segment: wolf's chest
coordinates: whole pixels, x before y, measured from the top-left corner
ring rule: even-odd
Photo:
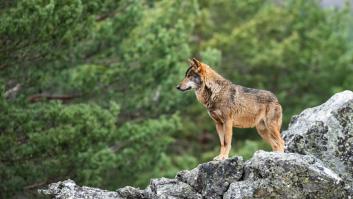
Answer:
[[[225,119],[224,121],[224,116],[220,110],[216,109],[217,110],[208,111],[209,116],[215,121],[219,123],[224,123]]]

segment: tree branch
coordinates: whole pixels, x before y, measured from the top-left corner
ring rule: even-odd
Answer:
[[[113,17],[116,15],[116,12],[109,12],[111,13],[107,13],[96,17],[96,20],[97,22],[102,21],[108,18]]]
[[[38,95],[34,95],[30,96],[27,98],[29,102],[34,103],[41,101],[48,100],[57,100],[66,101],[81,97],[83,95],[60,95],[44,94],[36,94]]]
[[[21,87],[21,86],[20,84],[16,84],[16,86],[12,88],[5,92],[4,97],[7,99],[11,99],[15,98],[17,94]]]
[[[39,187],[43,185],[47,184],[48,181],[46,179],[45,181],[39,182],[33,183],[35,184],[28,185],[24,187],[25,190],[32,189]]]

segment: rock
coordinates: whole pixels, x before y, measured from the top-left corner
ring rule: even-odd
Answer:
[[[208,198],[221,198],[224,193],[228,188],[231,182],[239,180],[242,176],[243,172],[243,167],[244,163],[242,157],[235,157],[222,161],[213,161],[202,164],[192,170],[188,171],[182,171],[177,174],[176,178],[192,186],[197,192],[201,193],[203,197]]]
[[[286,153],[257,151],[251,159],[245,162],[240,156],[221,161],[212,161],[204,163],[193,169],[179,172],[175,179],[160,178],[151,180],[150,185],[143,190],[128,186],[117,190],[116,192],[103,190],[95,188],[78,186],[71,180],[50,184],[47,190],[39,190],[40,193],[59,199],[76,198],[80,199],[101,198],[113,199],[117,198],[132,199],[138,198],[155,199],[207,198],[214,199],[223,198],[227,199],[248,198],[353,198],[353,91],[344,91],[333,96],[325,103],[319,106],[307,109],[297,116],[293,117],[289,127],[283,134],[286,142]]]
[[[40,193],[47,195],[60,199],[66,199],[70,198],[81,199],[118,199],[122,198],[117,194],[119,193],[115,192],[103,190],[96,188],[87,187],[83,186],[84,187],[77,186],[75,182],[69,179],[64,181],[50,184],[46,190],[39,190],[39,194]]]
[[[234,182],[230,186],[228,190],[224,195],[224,199],[247,198],[343,198],[347,196],[344,183],[340,177],[331,170],[323,165],[321,161],[310,155],[302,155],[290,153],[287,154],[281,153],[259,151],[254,154],[253,158],[245,163],[243,180]]]
[[[196,199],[200,199],[203,197],[198,193],[189,185],[183,182],[177,180],[175,179],[162,178],[158,179],[152,179],[149,186],[145,190],[141,190],[133,187],[128,186],[121,188],[117,190],[119,197],[126,199],[141,199],[145,198],[158,199],[178,199],[185,198]]]
[[[150,197],[152,198],[169,199],[189,198],[187,199],[200,199],[203,197],[198,193],[189,185],[176,179],[172,179],[162,178],[160,179],[155,179],[151,180],[150,187],[154,197]]]
[[[121,188],[117,190],[119,197],[126,199],[130,199],[149,198],[152,196],[151,192],[146,189],[147,190],[141,190],[130,186],[126,186],[126,187]]]
[[[283,132],[284,139],[286,143],[286,151],[301,154],[311,154],[324,162],[324,164],[342,176],[346,180],[353,182],[353,91],[345,91],[336,94],[323,104],[313,108],[308,108],[298,115],[293,117],[289,126],[288,130]]]

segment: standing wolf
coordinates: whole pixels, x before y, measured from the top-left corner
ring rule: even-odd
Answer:
[[[177,87],[178,90],[183,91],[194,89],[197,98],[200,103],[207,108],[209,114],[215,123],[217,132],[219,136],[221,146],[219,155],[213,159],[220,160],[228,158],[231,147],[232,135],[232,127],[243,128],[250,128],[255,127],[262,138],[271,145],[273,151],[284,152],[284,142],[281,136],[280,131],[282,120],[282,109],[275,95],[268,91],[249,88],[234,84],[217,73],[207,65],[194,58],[190,63],[190,67],[186,71],[185,77]]]

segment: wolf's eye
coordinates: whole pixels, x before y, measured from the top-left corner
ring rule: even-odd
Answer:
[[[201,81],[200,77],[198,75],[194,75],[192,78],[192,79],[195,83],[199,84]]]

